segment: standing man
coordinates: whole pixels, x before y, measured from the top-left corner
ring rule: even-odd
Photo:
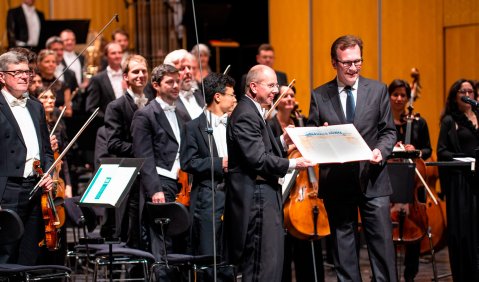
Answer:
[[[10,9],[7,14],[7,28],[8,44],[9,48],[16,47],[23,47],[37,51],[43,46],[44,40],[44,31],[42,28],[45,23],[45,17],[43,12],[36,10],[34,5],[36,0],[23,0],[22,6]]]
[[[141,219],[146,226],[150,226],[144,206],[145,201],[150,201],[154,203],[174,202],[179,189],[178,178],[178,171],[180,167],[179,156],[179,150],[181,142],[180,132],[185,122],[188,118],[185,114],[176,110],[175,104],[179,95],[179,77],[178,70],[170,65],[163,64],[153,69],[151,77],[152,85],[157,92],[157,97],[146,106],[135,112],[132,122],[131,131],[133,138],[133,153],[135,158],[146,158],[141,169],[140,194],[140,216],[145,214]],[[160,237],[153,229],[149,228],[151,240],[151,251],[155,256],[159,261],[164,253],[163,243]],[[165,238],[167,247],[171,251],[172,243],[170,238]],[[166,274],[163,270],[161,274],[163,279],[167,279]]]
[[[233,88],[235,81],[227,75],[211,73],[203,81],[207,106],[206,111],[197,118],[187,123],[182,132],[180,156],[181,167],[184,171],[193,175],[193,183],[190,200],[190,213],[193,218],[191,236],[192,251],[194,255],[213,255],[213,238],[216,238],[216,246],[217,254],[221,255],[222,246],[221,237],[223,210],[224,212],[226,174],[228,167],[228,153],[226,141],[226,126],[228,114],[233,111],[236,101]],[[208,133],[204,130],[208,127],[212,128],[212,154],[210,154]],[[211,272],[207,272],[202,281],[214,281]],[[211,173],[212,165],[214,172],[214,191],[211,182]],[[213,211],[215,215],[215,232],[213,232]],[[223,281],[223,270],[218,276],[219,281]],[[215,196],[215,209],[213,210],[212,201]]]
[[[170,52],[165,58],[164,63],[173,65],[179,70],[180,78],[180,91],[177,103],[178,110],[187,113],[190,119],[195,119],[203,112],[203,108],[205,104],[203,96],[197,85],[193,75],[193,66],[197,59],[190,53],[183,49]]]
[[[292,143],[288,135],[283,135],[279,138],[281,142],[275,139],[270,127],[265,123],[263,111],[260,104],[270,104],[279,90],[275,71],[269,67],[262,65],[256,65],[248,72],[246,80],[248,87],[247,93],[239,102],[232,114],[227,127],[228,165],[229,178],[227,184],[224,221],[225,229],[225,252],[228,263],[237,265],[242,273],[243,281],[281,281],[282,275],[284,243],[282,200],[280,180],[290,168],[305,168],[312,165],[307,159],[301,158],[289,160],[285,158],[287,145]]]
[[[123,61],[123,78],[128,87],[124,95],[108,104],[106,110],[104,119],[108,153],[117,157],[124,158],[133,158],[132,138],[130,128],[135,111],[145,106],[148,101],[143,92],[148,79],[148,69],[146,59],[139,55],[130,55]],[[115,213],[113,208],[108,214],[108,221],[110,224],[103,225],[102,230],[112,232],[111,236],[116,231],[116,235],[120,235],[118,231],[113,228],[117,227],[121,227],[121,234],[127,242],[129,246],[138,248],[140,243],[139,230],[140,230],[138,205],[139,201],[139,184],[137,179],[130,190],[128,197],[115,217],[117,219],[112,218]],[[107,225],[109,230],[104,230]]]
[[[329,219],[333,244],[333,255],[338,281],[361,281],[357,249],[358,207],[361,215],[362,225],[368,246],[370,262],[374,281],[396,281],[395,256],[392,238],[392,227],[389,208],[390,204],[389,197],[392,191],[386,166],[386,160],[396,143],[396,131],[390,109],[389,97],[386,85],[363,77],[359,75],[363,63],[362,52],[363,43],[359,37],[349,35],[340,37],[331,45],[331,62],[338,75],[335,79],[315,89],[312,93],[308,124],[312,126],[334,125],[352,123],[372,150],[371,161],[321,165],[321,185],[319,193],[324,200]]]
[[[73,71],[69,69],[64,72],[65,67],[62,63],[63,59],[64,47],[63,42],[60,37],[56,36],[51,36],[53,37],[48,38],[45,44],[45,48],[56,52],[57,66],[54,73],[55,77],[59,77],[59,81],[63,82],[69,88],[72,94],[78,88],[78,84],[77,80]]]
[[[29,67],[27,57],[17,52],[11,52],[0,55],[0,84],[3,85],[0,96],[0,154],[5,157],[0,158],[0,208],[9,209],[18,213],[25,227],[25,232],[19,243],[0,248],[0,263],[16,263],[28,265],[38,265],[37,258],[40,251],[39,243],[45,237],[44,222],[41,209],[41,191],[37,191],[33,198],[29,201],[29,193],[40,179],[34,169],[34,162],[39,159],[41,170],[46,171],[53,164],[53,155],[43,107],[41,103],[28,97],[28,88],[31,71]],[[52,178],[48,175],[39,185],[47,191],[52,189]]]
[[[60,33],[60,37],[64,44],[64,49],[62,65],[65,67],[67,67],[75,60],[78,55],[75,51],[76,45],[76,36],[74,32],[69,29],[65,29]],[[88,83],[86,79],[84,80],[83,72],[84,68],[84,62],[85,58],[82,54],[71,66],[70,68],[75,74],[77,82],[81,89],[85,89]]]

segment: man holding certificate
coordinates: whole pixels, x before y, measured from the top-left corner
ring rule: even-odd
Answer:
[[[368,161],[357,161],[345,163],[334,163],[321,165],[320,187],[319,192],[324,201],[328,215],[333,241],[334,262],[338,281],[361,281],[357,248],[359,244],[356,234],[358,226],[358,208],[361,214],[362,226],[365,234],[374,281],[397,281],[394,261],[395,257],[392,236],[392,227],[389,208],[389,196],[392,190],[386,167],[386,159],[391,152],[396,142],[396,134],[390,108],[387,86],[359,75],[362,65],[362,39],[348,35],[337,38],[331,48],[331,60],[337,75],[335,79],[315,89],[312,93],[308,125],[313,126],[353,124],[372,151],[372,158]]]

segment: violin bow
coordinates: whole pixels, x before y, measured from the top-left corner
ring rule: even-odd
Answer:
[[[280,101],[285,95],[288,90],[291,89],[291,88],[295,82],[295,79],[293,79],[289,84],[287,87],[289,87],[283,91],[278,98],[271,108],[268,110],[265,116],[265,119],[268,119],[271,114],[280,102]]]
[[[86,128],[96,116],[98,114],[99,108],[99,106],[91,115],[74,137],[59,156],[48,169],[30,192],[29,195],[29,199],[30,201],[40,186],[41,181],[54,170],[56,166],[62,159],[76,141]]]

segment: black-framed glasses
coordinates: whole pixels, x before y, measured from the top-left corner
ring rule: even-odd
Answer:
[[[277,83],[272,83],[268,84],[260,82],[253,82],[259,84],[266,86],[271,89],[277,88],[278,90],[280,85]]]
[[[460,93],[463,94],[474,94],[474,90],[472,89],[461,89],[457,91]]]
[[[355,66],[356,67],[361,67],[363,62],[363,60],[362,58],[357,60],[351,61],[347,61],[335,60],[338,62],[342,64],[343,66],[348,68],[352,67],[353,63]]]
[[[33,72],[30,70],[17,70],[13,71],[0,71],[9,74],[16,78],[19,78],[23,76],[21,75],[27,75],[25,76],[29,77],[33,75]]]

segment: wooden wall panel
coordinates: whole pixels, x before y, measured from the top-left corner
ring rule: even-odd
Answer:
[[[439,132],[439,116],[444,104],[443,73],[443,57],[442,14],[443,16],[442,5],[438,5],[437,0],[426,0],[420,1],[408,0],[400,1],[383,1],[382,18],[383,27],[382,40],[383,59],[382,64],[383,81],[388,84],[394,79],[398,78],[411,81],[410,73],[411,67],[418,67],[423,88],[421,98],[414,103],[415,111],[425,118],[428,123],[433,151],[435,151]]]
[[[444,26],[447,27],[462,25],[477,24],[479,23],[479,1],[475,0],[444,0]]]
[[[310,86],[310,61],[309,52],[310,44],[309,33],[308,10],[309,0],[299,0],[295,1],[281,0],[271,0],[269,6],[270,28],[270,41],[275,49],[275,69],[286,72],[289,80],[296,79],[295,85],[297,92],[297,98],[303,111],[308,110],[309,106]]]

